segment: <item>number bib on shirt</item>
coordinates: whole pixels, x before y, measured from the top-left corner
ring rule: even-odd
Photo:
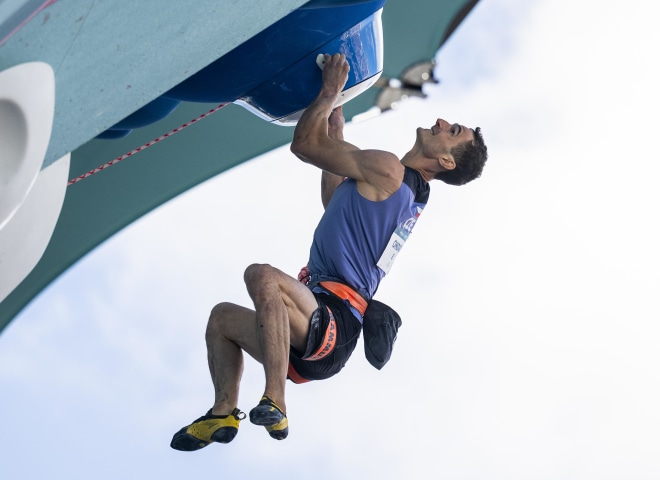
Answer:
[[[384,251],[376,265],[387,274],[388,274],[398,254],[405,244],[416,222],[423,210],[423,207],[416,205],[414,207],[414,216],[399,224],[391,236],[387,246]]]

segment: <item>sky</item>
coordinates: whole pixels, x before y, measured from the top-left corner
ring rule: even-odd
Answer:
[[[403,322],[391,361],[379,372],[366,362],[361,341],[343,373],[326,381],[286,387],[290,437],[279,443],[246,420],[234,442],[186,454],[169,449],[172,434],[208,410],[213,399],[203,335],[210,308],[221,300],[250,305],[241,277],[246,265],[267,262],[293,275],[305,264],[314,227],[321,214],[318,171],[295,160],[286,146],[224,173],[148,214],[93,251],[44,291],[0,334],[0,384],[3,430],[0,440],[0,478],[43,479],[189,478],[196,476],[230,478],[434,478],[465,480],[660,479],[660,325],[660,258],[656,208],[660,195],[655,185],[660,168],[654,141],[658,107],[656,49],[660,42],[656,2],[639,0],[607,4],[593,0],[482,0],[437,55],[439,85],[427,87],[428,99],[410,99],[393,112],[346,126],[345,139],[363,148],[380,148],[402,155],[412,146],[416,126],[430,127],[437,117],[482,128],[491,154],[482,178],[462,188],[433,183],[429,205],[376,296],[400,312]],[[247,411],[256,405],[263,389],[263,368],[248,359],[238,408]]]

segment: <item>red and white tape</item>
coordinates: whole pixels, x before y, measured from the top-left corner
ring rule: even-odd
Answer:
[[[101,171],[145,149],[178,132],[191,125],[225,107],[228,104],[224,103],[180,126],[149,142],[102,165],[68,181],[67,187],[68,186],[72,185]]]

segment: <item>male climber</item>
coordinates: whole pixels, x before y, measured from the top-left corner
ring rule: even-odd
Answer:
[[[236,436],[240,422],[246,415],[238,409],[239,386],[243,369],[243,351],[264,365],[265,386],[262,398],[249,414],[251,423],[265,427],[271,437],[280,440],[288,436],[285,394],[286,378],[296,383],[328,378],[341,370],[355,347],[362,327],[363,315],[381,280],[387,273],[427,202],[430,180],[439,179],[451,185],[462,185],[480,176],[488,154],[479,127],[475,130],[439,119],[428,129],[418,128],[413,148],[400,160],[392,153],[375,150],[362,150],[343,140],[341,109],[332,111],[348,78],[349,66],[343,54],[326,55],[320,92],[301,117],[295,129],[291,150],[301,160],[322,169],[324,213],[314,234],[309,260],[310,280],[308,286],[268,264],[252,264],[246,270],[243,277],[255,309],[224,302],[215,306],[211,312],[206,333],[209,366],[215,391],[215,403],[206,414],[175,433],[171,443],[172,448],[185,451],[198,450],[213,442],[228,443]]]

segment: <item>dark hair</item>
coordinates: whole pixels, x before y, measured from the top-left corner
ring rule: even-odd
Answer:
[[[435,179],[441,180],[448,184],[455,185],[463,185],[481,176],[482,171],[488,156],[487,149],[479,127],[474,130],[474,140],[470,142],[465,142],[453,148],[451,153],[455,161],[455,168],[437,173]]]

